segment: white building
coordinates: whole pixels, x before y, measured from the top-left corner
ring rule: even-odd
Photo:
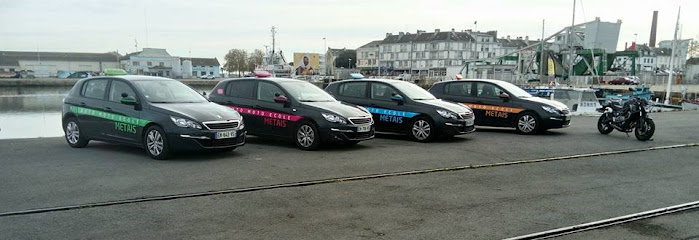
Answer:
[[[144,48],[142,51],[128,54],[120,61],[122,68],[131,74],[168,77],[182,77],[182,70],[180,58],[172,56],[164,49],[152,48]]]

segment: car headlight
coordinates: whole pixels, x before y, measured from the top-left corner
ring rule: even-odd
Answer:
[[[334,114],[326,113],[321,113],[322,115],[326,120],[330,122],[337,123],[347,124],[347,120],[346,120],[342,117],[338,116]]]
[[[554,107],[548,106],[544,106],[546,105],[542,106],[542,109],[549,113],[554,114],[561,114],[561,111]]]
[[[176,126],[186,128],[202,129],[201,125],[194,121],[179,117],[171,116],[170,117],[170,118]]]
[[[238,129],[244,129],[245,127],[244,121],[242,117],[241,118],[240,123],[238,127]]]
[[[459,118],[457,114],[453,112],[446,110],[441,109],[437,109],[438,114],[445,118],[450,119],[457,119]]]

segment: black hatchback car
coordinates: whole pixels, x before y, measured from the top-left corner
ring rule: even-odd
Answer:
[[[476,115],[476,126],[514,127],[521,134],[532,134],[552,128],[564,128],[570,126],[571,115],[569,110],[565,104],[556,101],[535,97],[513,84],[498,80],[471,79],[467,80],[444,81],[436,83],[428,90],[439,98],[467,105],[473,109]]]
[[[325,88],[338,100],[362,106],[371,112],[376,122],[376,131],[383,132],[403,133],[410,136],[413,140],[423,142],[431,141],[439,135],[446,136],[451,136],[470,133],[474,131],[474,115],[470,108],[462,104],[448,102],[438,99],[427,91],[412,83],[398,80],[374,79],[362,79],[358,80],[346,80],[332,83]]]
[[[91,139],[120,143],[145,148],[150,156],[155,159],[167,159],[175,150],[188,150],[211,149],[222,151],[229,151],[244,144],[246,131],[241,115],[234,110],[211,102],[186,85],[176,80],[158,77],[138,76],[116,76],[112,77],[96,77],[84,79],[77,82],[64,100],[63,109],[63,125],[67,142],[72,147],[85,147]]]
[[[374,137],[374,122],[368,110],[357,106],[339,102],[329,94],[318,87],[308,82],[299,80],[280,78],[243,78],[224,80],[218,83],[209,96],[211,101],[227,106],[240,112],[246,120],[250,134],[260,136],[293,140],[300,149],[311,150],[318,148],[322,142],[339,142],[351,145]]]

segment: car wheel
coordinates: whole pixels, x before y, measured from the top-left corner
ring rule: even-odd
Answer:
[[[428,142],[432,140],[436,134],[436,130],[433,123],[431,119],[424,117],[418,117],[411,122],[409,131],[409,135],[414,141],[423,142]]]
[[[320,144],[320,140],[319,135],[317,128],[313,123],[309,122],[301,122],[297,127],[294,133],[294,141],[299,148],[303,150],[314,150],[318,148]]]
[[[537,117],[533,114],[531,113],[524,113],[517,117],[516,125],[515,127],[517,132],[521,134],[528,134],[526,135],[538,133],[537,132],[539,127],[539,121]]]
[[[148,128],[145,135],[143,140],[146,151],[151,158],[159,160],[164,160],[170,158],[170,148],[165,133],[161,127],[154,125]]]
[[[82,134],[81,136],[80,127],[78,121],[74,118],[68,118],[65,122],[64,131],[66,140],[69,145],[74,148],[80,148],[84,147],[88,144],[89,140]]]

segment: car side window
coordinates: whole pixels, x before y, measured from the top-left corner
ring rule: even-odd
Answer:
[[[265,101],[270,102],[274,102],[274,98],[277,96],[284,95],[284,92],[277,86],[271,83],[261,81],[258,85],[257,100]]]
[[[487,83],[478,83],[476,84],[477,88],[477,96],[480,98],[499,98],[500,93],[504,93],[504,91],[498,87],[493,84]]]
[[[338,93],[341,96],[349,97],[362,98],[366,97],[366,90],[367,82],[349,82],[341,85],[340,85]]]
[[[253,96],[255,88],[255,82],[250,80],[246,81],[231,81],[227,86],[227,95],[233,97],[249,99],[253,99]]]
[[[377,83],[372,83],[371,86],[371,99],[385,101],[391,101],[392,94],[393,95],[399,94],[398,93],[398,92],[387,84]]]
[[[455,83],[451,83],[446,85],[445,88],[445,92],[447,95],[464,96],[471,96],[471,89],[472,83],[470,82],[457,82]]]
[[[114,102],[120,102],[123,97],[121,96],[126,93],[126,96],[131,96],[129,97],[137,98],[137,97],[133,89],[126,83],[121,81],[115,80],[113,80],[112,83],[109,95],[109,101]]]
[[[96,99],[104,99],[105,94],[107,90],[107,86],[110,80],[106,79],[97,79],[93,80],[90,80],[83,84],[82,95],[85,97]]]

